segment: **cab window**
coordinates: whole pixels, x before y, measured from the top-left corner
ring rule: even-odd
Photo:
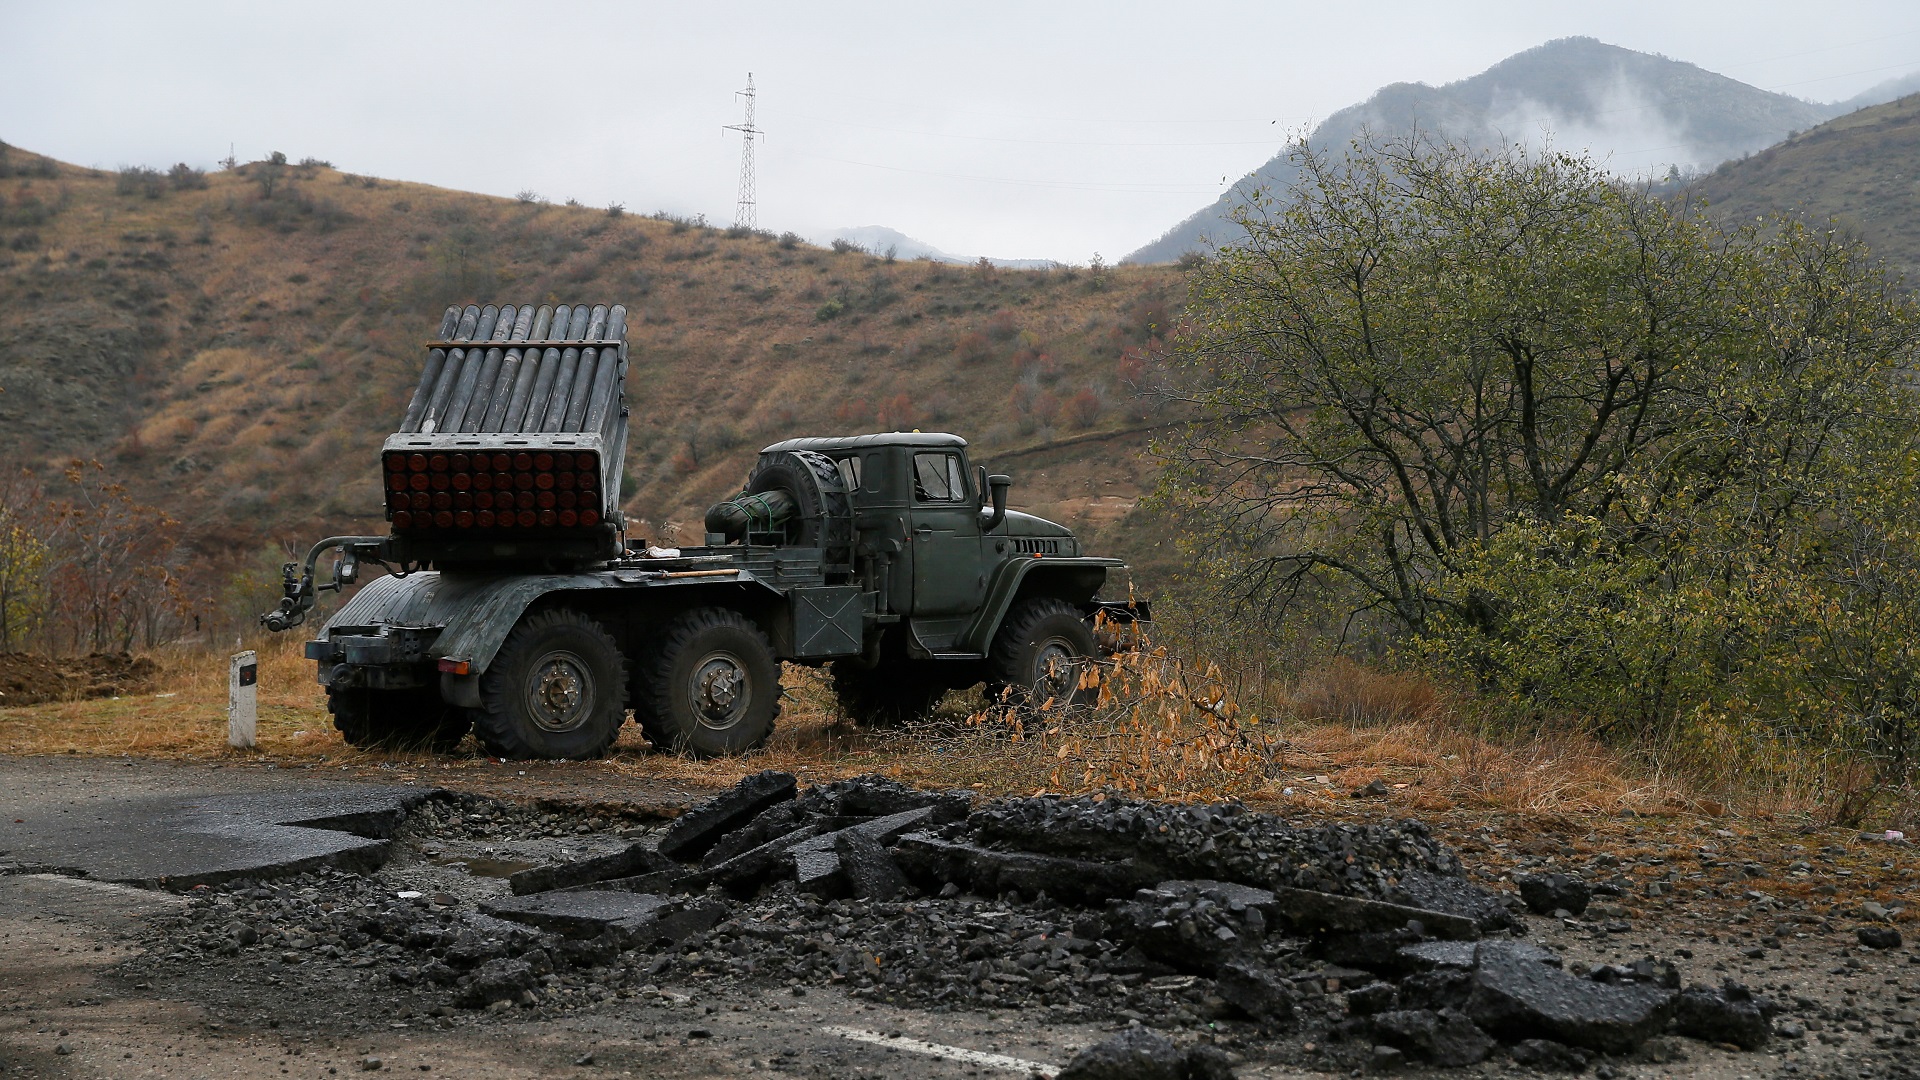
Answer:
[[[958,454],[943,453],[919,453],[914,455],[914,483],[916,500],[922,502],[960,502],[966,499],[966,488]]]
[[[836,464],[842,479],[843,485],[848,492],[858,491],[861,486],[861,459],[857,457],[848,457],[836,460]]]

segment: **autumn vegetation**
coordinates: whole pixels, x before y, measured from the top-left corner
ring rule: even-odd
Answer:
[[[884,733],[848,727],[814,672],[791,670],[795,702],[767,751],[741,763],[667,761],[627,735],[611,765],[713,783],[769,764],[826,775],[879,767],[918,782],[1197,798],[1324,799],[1379,778],[1415,807],[1569,811],[1804,810],[1851,822],[1910,810],[1920,734],[1920,458],[1911,381],[1917,323],[1911,298],[1847,235],[1778,222],[1724,228],[1690,202],[1657,199],[1569,156],[1474,155],[1431,145],[1384,144],[1297,158],[1305,181],[1243,214],[1245,242],[1177,268],[1100,266],[1032,271],[908,262],[676,217],[445,192],[275,158],[218,171],[80,170],[16,151],[0,161],[0,275],[27,304],[0,313],[0,401],[21,468],[0,486],[0,652],[157,649],[174,673],[152,698],[0,710],[0,750],[212,754],[221,684],[203,671],[273,596],[279,562],[315,536],[378,528],[373,450],[414,382],[418,338],[445,302],[505,297],[626,299],[633,310],[635,415],[626,491],[641,532],[668,542],[774,438],[854,429],[949,428],[973,437],[980,460],[1016,473],[1016,504],[1076,526],[1096,550],[1127,556],[1164,617],[1151,644],[1101,667],[1095,708],[1020,718],[960,695],[926,728]],[[295,644],[266,646],[264,745],[276,755],[362,761],[335,741]],[[31,355],[76,357],[65,383],[35,383]],[[87,316],[78,337],[21,311]]]
[[[1723,779],[1767,783],[1816,770],[1837,789],[1909,793],[1920,736],[1920,400],[1912,387],[1920,310],[1857,240],[1787,221],[1723,228],[1690,203],[1653,198],[1573,156],[1478,155],[1406,141],[1296,157],[1305,180],[1289,200],[1258,203],[1241,217],[1248,238],[1192,275],[1186,328],[1171,345],[1178,394],[1200,418],[1166,443],[1162,498],[1188,522],[1191,550],[1245,617],[1320,645],[1333,639],[1471,694],[1476,711],[1514,732],[1564,727]]]

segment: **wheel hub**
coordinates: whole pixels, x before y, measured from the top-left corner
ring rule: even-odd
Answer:
[[[1050,639],[1039,644],[1035,657],[1034,704],[1044,704],[1050,700],[1057,705],[1066,703],[1077,689],[1080,675],[1080,658],[1069,643],[1061,639]]]
[[[593,708],[593,687],[585,662],[572,652],[556,651],[541,658],[535,665],[527,689],[528,713],[540,728],[553,732],[573,731],[586,721]]]
[[[702,726],[714,729],[729,728],[741,720],[751,699],[750,681],[744,662],[729,653],[717,653],[704,659],[696,668],[689,689],[690,702]]]

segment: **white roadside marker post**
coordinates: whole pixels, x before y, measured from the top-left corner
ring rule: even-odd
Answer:
[[[256,744],[257,718],[257,685],[258,671],[257,656],[254,651],[244,651],[232,655],[230,662],[228,720],[230,746],[239,749],[253,749]]]

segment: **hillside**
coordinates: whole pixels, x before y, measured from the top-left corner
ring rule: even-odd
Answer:
[[[1337,151],[1365,132],[1392,137],[1415,130],[1480,148],[1523,140],[1536,144],[1548,134],[1556,147],[1590,151],[1626,172],[1676,164],[1704,169],[1775,143],[1793,131],[1811,127],[1832,116],[1832,108],[1759,89],[1682,62],[1608,45],[1590,38],[1566,38],[1519,53],[1470,78],[1438,87],[1403,82],[1383,88],[1366,102],[1335,112],[1307,137],[1311,148]],[[1217,200],[1126,258],[1130,263],[1163,263],[1205,247],[1206,237],[1229,243],[1238,232],[1229,215],[1255,188],[1285,189],[1298,175],[1283,152],[1235,184]]]
[[[100,458],[141,497],[181,518],[201,555],[191,572],[211,575],[270,546],[290,549],[324,535],[383,528],[375,454],[416,384],[425,341],[448,303],[505,299],[618,302],[630,307],[632,432],[627,508],[654,540],[697,539],[704,505],[738,485],[759,446],[785,436],[922,427],[956,430],[1015,475],[1014,503],[1125,543],[1140,531],[1117,527],[1148,479],[1138,453],[1157,414],[1133,388],[1141,361],[1121,357],[1158,333],[1182,295],[1179,275],[1166,269],[1011,271],[829,252],[783,237],[584,207],[495,198],[344,173],[323,165],[258,162],[215,174],[89,171],[10,148],[0,164],[0,451],[46,475],[69,456]]]
[[[1799,214],[1816,221],[1833,220],[1864,238],[1875,252],[1916,280],[1920,280],[1920,93],[1854,112],[1795,136],[1745,160],[1727,163],[1693,185],[1717,215],[1732,221],[1749,221],[1761,216]]]

